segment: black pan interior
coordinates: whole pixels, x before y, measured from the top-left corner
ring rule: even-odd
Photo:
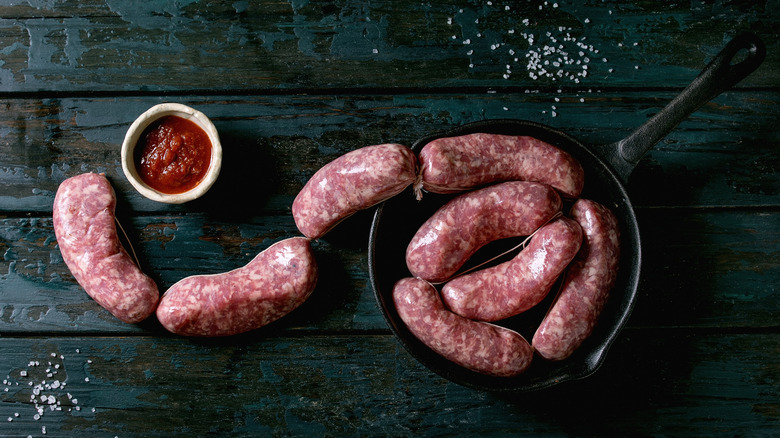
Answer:
[[[639,232],[633,209],[622,183],[602,160],[590,150],[572,137],[544,125],[522,120],[486,120],[465,125],[454,130],[419,139],[411,148],[417,152],[432,139],[480,132],[510,135],[526,135],[536,137],[569,152],[584,166],[586,178],[582,197],[599,202],[613,209],[621,224],[622,254],[618,279],[593,334],[572,356],[561,362],[549,362],[536,355],[527,373],[509,378],[488,376],[470,371],[443,358],[431,350],[410,333],[397,313],[392,301],[392,288],[395,282],[410,275],[405,262],[406,246],[422,223],[452,196],[425,193],[421,201],[416,200],[411,188],[379,206],[375,213],[369,239],[369,272],[376,299],[390,328],[409,353],[428,368],[443,377],[461,385],[480,390],[518,392],[541,389],[564,381],[586,377],[594,372],[603,362],[608,349],[627,320],[635,301],[639,278],[641,257]],[[553,290],[546,301],[521,315],[498,323],[518,331],[530,341],[536,328],[541,321],[554,295]],[[564,212],[568,212],[569,203],[564,205]]]

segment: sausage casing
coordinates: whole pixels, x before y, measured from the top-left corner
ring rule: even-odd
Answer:
[[[232,335],[259,328],[284,316],[302,304],[314,290],[317,279],[317,265],[308,239],[303,237],[292,237],[278,242],[261,252],[245,266],[225,273],[191,276],[178,281],[163,294],[156,312],[158,320],[170,332],[182,335],[211,337]]]
[[[411,332],[428,347],[447,359],[473,371],[490,375],[507,377],[517,375],[525,371],[531,363],[533,351],[530,345],[520,334],[506,328],[483,322],[468,320],[447,310],[441,302],[435,287],[421,279],[413,278],[406,278],[398,281],[393,288],[393,300],[399,315]]]
[[[360,210],[373,206],[401,192],[417,179],[417,159],[412,150],[401,144],[382,144],[362,148],[346,153],[327,164],[317,171],[298,194],[292,204],[292,211],[295,222],[301,233],[312,239],[320,238],[341,221]]]
[[[494,185],[457,196],[434,213],[418,230],[408,245],[406,252],[407,267],[414,276],[436,283],[445,281],[454,275],[477,250],[491,241],[511,237],[529,235],[560,211],[562,203],[559,194],[549,186],[535,182],[512,181]]]
[[[550,360],[562,360],[571,355],[592,332],[617,277],[620,254],[620,239],[619,224],[613,212],[606,207],[591,200],[580,199],[572,207],[570,216],[579,223],[584,232],[583,246],[569,268],[562,287],[554,303],[534,335],[532,343],[541,356]]]
[[[555,188],[566,198],[575,198],[579,196],[584,184],[584,171],[580,163],[568,153],[550,144],[535,138],[526,136],[514,136],[480,133],[475,133],[456,137],[447,137],[434,140],[424,146],[419,155],[423,188],[433,193],[452,193],[497,182],[513,180],[535,181],[547,184]]]
[[[116,199],[115,193],[105,176],[94,173],[86,173],[66,179],[59,186],[53,203],[53,222],[55,234],[64,261],[76,280],[95,301],[119,319],[128,323],[136,323],[144,320],[153,313],[159,300],[159,291],[155,282],[142,272],[121,244],[117,232],[115,215]]]
[[[444,304],[454,312],[466,318],[485,321],[496,321],[516,315],[527,310],[541,302],[547,295],[562,272],[575,256],[581,246],[583,233],[579,224],[571,219],[560,217],[539,229],[532,237],[529,244],[512,260],[458,277],[450,281],[443,287],[442,294]]]

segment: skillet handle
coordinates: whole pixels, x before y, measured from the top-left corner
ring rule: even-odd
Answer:
[[[612,152],[608,158],[625,182],[631,172],[642,156],[677,126],[705,103],[736,84],[754,71],[764,60],[766,53],[765,44],[755,35],[747,31],[734,37],[724,48],[703,70],[698,77],[665,107],[626,138],[608,147]]]

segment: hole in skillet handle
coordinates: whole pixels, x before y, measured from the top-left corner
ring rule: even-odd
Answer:
[[[630,201],[619,179],[601,159],[576,140],[561,132],[534,122],[504,119],[474,122],[452,130],[420,139],[411,148],[417,153],[426,144],[434,139],[480,132],[507,135],[528,135],[550,143],[570,153],[581,162],[586,172],[586,183],[582,197],[594,200],[612,208],[621,224],[621,260],[618,278],[594,331],[573,355],[565,360],[557,362],[546,361],[536,354],[527,372],[515,377],[497,377],[476,373],[451,362],[427,347],[408,330],[396,311],[392,298],[392,288],[396,281],[411,276],[405,264],[405,247],[421,225],[441,206],[456,195],[442,195],[425,192],[422,201],[416,201],[411,188],[380,205],[375,212],[369,239],[369,274],[376,300],[389,327],[403,347],[418,361],[435,373],[455,383],[477,390],[496,392],[526,392],[542,389],[567,381],[584,378],[595,372],[603,362],[609,348],[627,320],[633,308],[639,279],[641,257],[638,227]],[[530,341],[536,328],[547,311],[545,307],[531,309],[525,313],[498,323],[519,332]],[[552,301],[549,296],[540,306],[547,306]],[[569,205],[564,205],[564,213],[568,212]]]

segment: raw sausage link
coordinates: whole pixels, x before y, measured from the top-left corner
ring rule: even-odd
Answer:
[[[375,205],[401,192],[417,179],[417,158],[407,146],[396,144],[382,144],[358,149],[345,154],[327,164],[315,173],[296,197],[292,206],[292,211],[295,222],[302,234],[312,239],[320,238],[342,220],[358,211]]]
[[[592,332],[617,277],[620,253],[620,238],[617,218],[607,207],[590,200],[580,199],[573,205],[570,216],[580,224],[584,231],[584,244],[569,268],[561,290],[555,302],[534,335],[532,343],[542,357],[552,360],[561,360],[571,355],[575,350]]]
[[[118,237],[115,220],[116,195],[108,180],[102,174],[86,173],[66,179],[61,183],[55,196],[53,207],[53,222],[55,234],[64,261],[77,281],[95,301],[119,319],[128,323],[136,323],[144,320],[154,312],[159,299],[159,291],[154,281],[142,272],[122,246]]]
[[[566,198],[577,198],[581,192],[584,182],[584,172],[580,163],[569,154],[552,145],[532,137],[477,133],[461,136],[436,139],[424,146],[419,155],[422,175],[422,185],[425,190],[436,193],[452,193],[492,183],[513,180],[535,181],[547,184],[560,191],[561,195]]]
[[[536,305],[544,299],[562,272],[575,256],[581,245],[583,233],[579,223],[565,217],[561,217],[539,229],[533,236],[527,247],[511,260],[492,267],[473,272],[454,279],[445,285],[442,292],[444,304],[454,312],[469,319],[488,321],[496,321],[516,315]]]
[[[406,251],[407,267],[414,276],[436,283],[450,279],[479,248],[492,241],[509,237],[529,235],[559,212],[562,202],[557,192],[547,185],[532,182],[512,181],[491,186],[461,195],[448,202],[426,221],[413,237]]]
[[[303,303],[314,290],[317,278],[317,267],[308,238],[294,237],[276,243],[260,253],[246,265],[229,272],[219,274],[190,276],[177,282],[164,293],[157,310],[157,318],[167,330],[180,335],[212,337],[233,335],[255,329],[270,323],[289,313]]]
[[[533,351],[530,345],[520,334],[506,328],[483,322],[473,321],[461,317],[447,310],[442,303],[434,286],[420,279],[412,278],[405,278],[396,283],[393,290],[393,299],[399,315],[411,332],[428,347],[447,359],[473,371],[494,376],[513,376],[524,372],[530,364],[533,356]]]

